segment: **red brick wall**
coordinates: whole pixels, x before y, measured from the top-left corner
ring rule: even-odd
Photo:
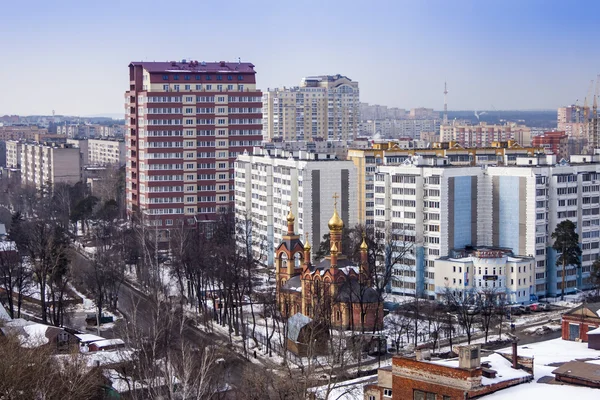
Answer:
[[[583,320],[583,321],[575,316],[567,315],[563,315],[562,322],[562,332],[561,332],[563,340],[569,340],[569,325],[574,324],[579,325],[579,338],[584,342],[588,342],[588,336],[587,334],[588,330],[592,330],[600,326],[600,322]]]
[[[437,394],[438,398],[442,398],[443,395],[450,396],[451,400],[464,400],[464,391],[457,389],[451,388],[447,386],[417,381],[415,380],[403,378],[398,376],[393,376],[393,400],[410,400],[414,398],[413,393],[415,389]]]

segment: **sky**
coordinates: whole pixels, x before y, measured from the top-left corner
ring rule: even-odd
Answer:
[[[0,114],[56,114],[81,116],[124,113],[124,93],[128,86],[128,65],[130,61],[162,61],[188,59],[211,61],[235,61],[239,58],[256,66],[258,87],[262,89],[298,85],[303,76],[339,73],[359,82],[361,101],[401,108],[426,107],[442,110],[444,81],[448,83],[448,110],[481,110],[552,109],[583,100],[591,83],[600,71],[600,0],[563,1],[543,0],[398,0],[394,1],[278,0],[166,1],[140,0],[64,1],[5,1],[2,5],[0,22]]]

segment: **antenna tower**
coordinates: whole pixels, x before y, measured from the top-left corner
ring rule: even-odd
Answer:
[[[447,85],[445,81],[444,90],[444,107],[443,124],[447,124],[448,123],[447,108],[447,93],[448,95]]]

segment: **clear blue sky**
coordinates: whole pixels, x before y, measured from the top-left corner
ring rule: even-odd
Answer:
[[[439,109],[443,107],[443,83],[448,80],[450,109],[551,109],[583,99],[591,81],[600,71],[600,0],[563,1],[524,0],[430,1],[356,1],[306,0],[140,1],[136,0],[104,1],[8,1],[3,2],[0,20],[0,114],[50,114],[53,109],[59,114],[84,115],[123,112],[124,93],[128,85],[127,65],[130,61],[188,59],[212,61],[241,59],[255,63],[259,88],[297,85],[304,75],[340,73],[360,82],[361,101],[405,108],[424,106]]]

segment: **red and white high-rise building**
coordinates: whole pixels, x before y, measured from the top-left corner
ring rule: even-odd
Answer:
[[[262,137],[262,93],[256,89],[256,74],[253,64],[237,62],[201,62],[184,60],[180,62],[133,62],[129,65],[130,87],[126,94],[126,118],[127,122],[126,143],[127,154],[126,183],[127,208],[130,215],[138,215],[145,223],[156,227],[160,236],[165,237],[163,231],[183,223],[191,227],[199,222],[216,220],[219,214],[233,209],[234,195],[234,163],[237,155],[261,143]]]

